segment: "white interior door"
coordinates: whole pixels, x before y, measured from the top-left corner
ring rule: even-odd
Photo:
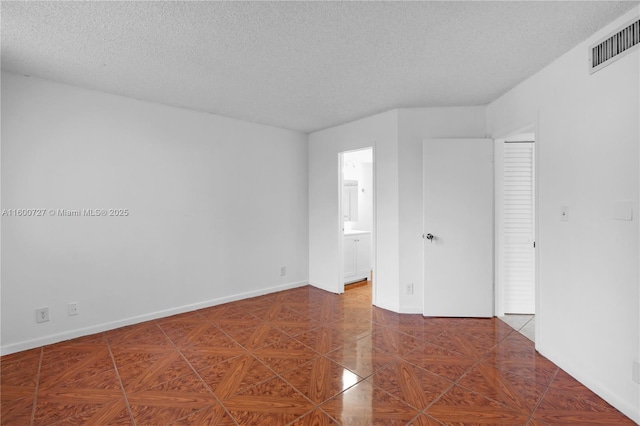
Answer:
[[[493,317],[494,239],[494,218],[493,141],[489,139],[430,139],[423,142],[423,200],[425,236],[433,235],[432,239],[425,238],[424,247],[425,280],[423,314],[427,316]]]

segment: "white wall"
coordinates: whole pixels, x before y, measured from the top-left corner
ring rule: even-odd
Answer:
[[[140,101],[12,74],[2,73],[2,208],[43,208],[48,209],[127,208],[129,217],[2,217],[2,353],[7,353],[148,319],[306,283],[308,275],[308,146],[305,134]],[[35,308],[49,306],[51,322],[35,324]],[[66,315],[67,302],[80,302],[80,316]],[[287,266],[287,276],[280,277],[280,266]]]
[[[312,285],[334,292],[343,292],[342,279],[343,273],[340,268],[339,249],[341,220],[338,199],[340,192],[338,176],[339,170],[339,152],[374,146],[374,177],[376,189],[374,211],[375,220],[374,233],[377,263],[374,282],[374,303],[384,308],[399,311],[398,289],[398,168],[397,129],[397,111],[394,110],[342,125],[309,134],[309,280]]]
[[[374,287],[378,293],[374,303],[384,308],[399,312],[421,313],[423,295],[422,184],[422,141],[426,138],[485,137],[485,107],[466,107],[462,108],[416,108],[396,110],[311,134],[309,150],[310,164],[310,283],[336,292],[334,282],[338,282],[338,237],[334,231],[337,227],[338,208],[337,175],[339,152],[374,145],[376,197],[377,233],[377,249]],[[404,294],[404,284],[414,282],[414,295]]]
[[[640,386],[632,381],[632,362],[639,357],[639,229],[638,225],[639,173],[639,70],[640,54],[637,50],[593,75],[588,72],[587,61],[589,44],[639,14],[637,9],[618,20],[488,106],[487,123],[490,134],[497,136],[520,125],[537,121],[537,138],[539,185],[539,232],[537,242],[539,261],[539,297],[536,324],[538,335],[536,345],[539,351],[636,421],[640,422]],[[633,208],[633,221],[613,220],[613,206],[617,200],[628,200]],[[560,221],[560,206],[569,206],[569,222]]]
[[[424,286],[423,221],[423,176],[422,153],[423,140],[427,138],[484,138],[486,129],[485,124],[485,107],[454,108],[422,108],[400,109],[398,118],[399,140],[399,224],[399,257],[400,285],[398,289],[400,301],[400,311],[406,313],[422,313],[423,290]],[[407,283],[414,283],[414,295],[407,295],[404,290]]]
[[[352,228],[371,232],[373,228],[373,165],[370,161],[365,163],[360,163],[359,166],[361,174],[360,185],[358,194],[359,212],[358,222],[357,220]]]

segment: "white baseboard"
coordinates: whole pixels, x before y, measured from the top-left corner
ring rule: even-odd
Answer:
[[[226,303],[268,294],[299,287],[307,285],[307,281],[300,281],[276,286],[232,295],[168,309],[110,322],[62,332],[6,345],[0,346],[0,355],[5,355],[64,341],[143,322],[201,309]]]
[[[342,287],[342,292],[340,292],[336,293],[335,291],[325,288],[325,286],[310,281],[308,284],[321,290],[336,294],[340,294],[344,293],[344,287]]]
[[[421,305],[419,306],[402,306],[401,309],[400,313],[407,314],[423,314],[423,309]]]
[[[637,405],[633,402],[612,391],[610,388],[595,380],[589,375],[588,371],[583,371],[578,369],[575,362],[570,362],[558,354],[548,350],[541,345],[537,345],[538,352],[550,360],[572,376],[607,402],[640,425],[640,400]]]
[[[375,301],[378,303],[374,303],[374,306],[397,313],[399,312],[399,308],[398,305],[393,305],[383,300],[381,301]]]

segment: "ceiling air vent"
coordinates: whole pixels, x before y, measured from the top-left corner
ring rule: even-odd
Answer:
[[[629,23],[623,26],[592,46],[590,50],[590,71],[593,73],[608,65],[618,59],[635,49],[640,43],[640,19],[636,18]]]

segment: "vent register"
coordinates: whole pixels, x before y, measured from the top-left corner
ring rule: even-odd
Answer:
[[[593,73],[601,69],[635,49],[640,43],[640,19],[636,18],[634,20],[620,28],[602,40],[591,47],[590,52],[590,71]]]

